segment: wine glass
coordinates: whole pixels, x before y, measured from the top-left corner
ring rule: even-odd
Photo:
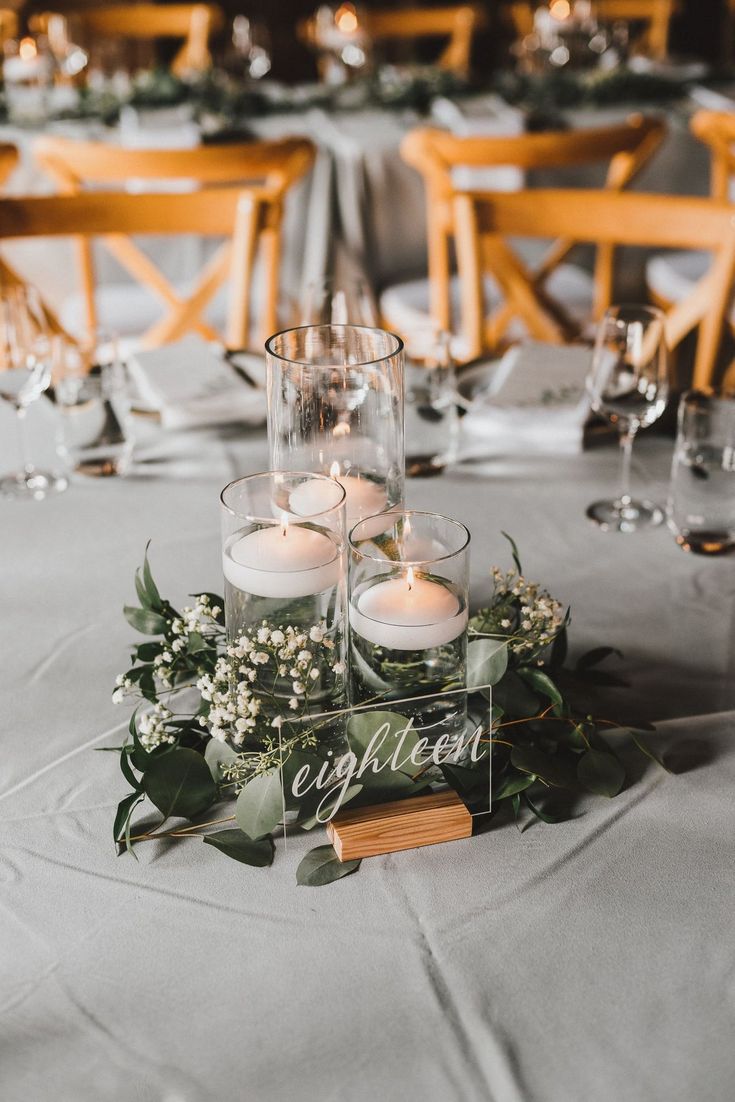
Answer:
[[[36,469],[30,460],[25,430],[25,419],[28,407],[47,390],[51,381],[53,342],[38,294],[33,289],[19,286],[5,289],[0,298],[0,397],[12,405],[17,415],[22,469],[0,479],[0,495],[17,499],[43,499],[50,492],[59,492],[67,488],[67,478]]]
[[[609,307],[598,327],[591,370],[587,380],[587,389],[593,411],[603,416],[618,429],[622,454],[621,487],[618,499],[595,502],[587,508],[587,516],[604,530],[630,532],[662,522],[663,511],[651,501],[633,499],[630,487],[630,471],[633,442],[639,429],[653,424],[663,413],[668,399],[668,371],[664,313],[655,307],[639,305]]]

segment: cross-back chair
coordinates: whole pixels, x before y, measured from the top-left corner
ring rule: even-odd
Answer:
[[[636,23],[641,27],[640,33],[635,37],[632,44],[636,52],[658,60],[667,57],[670,23],[677,9],[677,0],[596,0],[592,5],[592,12],[600,23],[606,24],[622,21]],[[524,37],[532,33],[534,28],[534,4],[524,0],[515,0],[509,6],[509,11],[515,30],[519,37]]]
[[[367,30],[375,41],[404,40],[413,40],[430,37],[444,37],[448,40],[436,62],[438,66],[464,76],[469,71],[474,34],[482,23],[482,12],[476,5],[458,5],[435,8],[390,9],[366,11]]]
[[[93,6],[72,10],[64,9],[63,14],[81,34],[87,43],[100,39],[114,39],[152,41],[163,38],[182,39],[182,44],[171,65],[173,72],[180,74],[206,71],[212,63],[209,45],[210,36],[224,25],[224,16],[221,8],[214,4],[205,3],[181,4],[131,3]],[[57,13],[51,11],[32,16],[31,25],[34,30],[45,32],[50,16]]]
[[[458,193],[454,199],[457,258],[462,287],[463,325],[471,351],[478,356],[483,350],[484,337],[482,287],[483,270],[490,269],[514,308],[521,314],[532,336],[559,344],[570,336],[560,324],[557,311],[552,311],[509,242],[512,237],[545,237],[550,233],[568,240],[606,246],[644,246],[662,248],[704,249],[713,255],[711,266],[689,295],[667,312],[666,336],[669,349],[675,349],[687,334],[699,327],[693,385],[707,388],[714,377],[723,326],[735,279],[735,222],[731,205],[701,198],[572,190],[530,190],[514,193]]]
[[[0,45],[4,44],[7,40],[15,38],[18,32],[18,26],[19,22],[17,12],[11,9],[0,8]]]
[[[178,150],[130,150],[102,143],[47,137],[37,140],[34,149],[38,162],[55,181],[63,194],[90,194],[89,186],[124,186],[125,181],[188,181],[200,186],[209,203],[216,207],[226,186],[260,183],[269,201],[260,204],[257,231],[264,268],[261,325],[266,337],[277,328],[277,314],[284,200],[289,189],[310,169],[316,153],[311,142],[300,138]],[[105,247],[141,285],[150,290],[170,311],[143,336],[143,342],[148,348],[177,339],[185,329],[194,329],[209,339],[217,335],[201,315],[204,307],[227,278],[232,259],[232,242],[225,242],[206,265],[196,288],[185,296],[166,279],[153,262],[130,237],[131,231],[120,227],[103,236]],[[78,244],[87,325],[91,332],[97,325],[93,255],[88,235],[84,234]],[[178,226],[178,233],[197,233],[196,227]],[[141,195],[142,202],[152,196]]]
[[[621,190],[631,183],[660,144],[665,134],[665,125],[661,120],[637,115],[618,125],[600,128],[508,136],[459,137],[438,129],[419,129],[411,132],[404,140],[401,150],[403,158],[421,173],[426,187],[429,280],[428,291],[429,314],[424,324],[445,330],[452,330],[451,246],[454,234],[454,200],[457,170],[497,168],[511,166],[524,170],[557,168],[608,163],[606,186],[612,190]],[[559,239],[553,244],[533,271],[533,282],[540,295],[555,272],[565,275],[561,268],[573,244]],[[600,249],[597,258],[597,298],[593,308],[597,315],[604,309],[612,276],[613,254],[611,247]],[[505,304],[486,324],[487,342],[494,345],[499,343],[512,320],[511,310]],[[387,322],[400,328],[402,293],[399,285],[383,294],[381,304]],[[414,293],[413,283],[405,285],[410,296]]]

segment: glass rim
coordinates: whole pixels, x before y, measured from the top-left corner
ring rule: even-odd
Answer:
[[[626,312],[637,313],[660,321],[665,322],[667,316],[664,310],[654,304],[647,303],[627,302],[609,304],[600,320],[601,325],[606,319],[615,320],[624,320],[626,319],[616,317],[617,314]]]
[[[281,330],[269,337],[265,343],[265,350],[267,355],[283,363],[293,364],[318,370],[343,370],[347,368],[367,367],[380,364],[397,356],[404,350],[404,342],[398,335],[389,330],[383,329],[377,326],[369,326],[350,324],[323,323],[289,327]],[[308,330],[326,330],[352,330],[365,333],[379,333],[392,338],[396,345],[393,351],[367,360],[345,364],[317,364],[304,358],[298,359],[287,357],[274,350],[273,343],[288,333],[296,333]]]
[[[435,563],[445,562],[465,552],[471,543],[471,534],[468,528],[461,522],[441,514],[426,510],[404,509],[400,510],[392,509],[367,517],[361,518],[349,531],[347,537],[349,549],[372,561],[394,566],[404,565],[409,566],[424,566]],[[392,515],[407,517],[437,518],[465,534],[462,544],[455,550],[442,555],[431,558],[417,559],[389,559],[385,555],[368,553],[354,542],[353,537],[357,529],[362,525],[379,517],[386,518]]]
[[[344,486],[336,479],[326,474],[307,471],[287,471],[278,470],[258,472],[248,475],[242,476],[229,482],[222,490],[219,496],[222,508],[233,517],[278,524],[278,518],[268,517],[261,518],[240,512],[227,503],[224,496],[234,487],[251,481],[268,479],[272,481],[278,476],[287,476],[292,478],[315,479],[329,483],[336,487],[339,492],[339,497],[336,503],[315,513],[295,516],[289,513],[289,523],[297,524],[313,522],[318,518],[327,517],[338,512],[344,507],[347,495]]]

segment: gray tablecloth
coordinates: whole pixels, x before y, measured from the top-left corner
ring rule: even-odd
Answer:
[[[733,901],[735,592],[733,561],[688,558],[663,528],[626,538],[603,535],[584,521],[584,505],[614,485],[617,458],[611,448],[559,461],[499,463],[491,476],[464,471],[408,486],[411,505],[447,511],[472,527],[473,600],[488,596],[490,565],[509,559],[501,528],[517,537],[527,572],[572,604],[574,649],[609,642],[626,651],[620,669],[633,683],[607,702],[617,712],[662,720],[658,738],[688,770],[672,777],[651,766],[617,800],[597,800],[581,817],[561,826],[536,825],[521,835],[509,821],[474,839],[365,861],[359,873],[325,889],[296,887],[295,867],[314,837],[281,845],[273,868],[259,871],[230,861],[197,841],[142,846],[138,858],[115,856],[111,823],[124,787],[114,755],[94,751],[121,742],[129,712],[110,704],[110,690],[134,636],[120,613],[148,537],[156,576],[173,600],[197,588],[220,589],[218,490],[232,477],[264,467],[263,435],[235,431],[146,441],[136,470],[125,481],[78,481],[59,499],[29,506],[0,502],[3,703],[0,780],[0,1093],[4,1102],[207,1102],[221,1099],[386,1102],[731,1102],[735,1082]],[[636,473],[655,497],[663,494],[671,447],[663,440],[642,439]]]

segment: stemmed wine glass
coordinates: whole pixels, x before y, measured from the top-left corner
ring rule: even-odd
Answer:
[[[662,522],[663,511],[651,501],[634,499],[631,494],[630,473],[633,442],[639,429],[653,424],[663,413],[668,399],[668,369],[664,313],[653,306],[624,305],[609,308],[598,327],[591,370],[587,380],[587,389],[593,410],[603,416],[618,429],[622,454],[621,487],[618,499],[595,502],[587,508],[587,516],[605,530],[629,532]]]
[[[17,415],[22,469],[0,479],[0,494],[17,499],[43,499],[49,492],[66,490],[67,478],[36,469],[30,460],[25,430],[25,419],[28,407],[48,389],[51,381],[53,342],[38,295],[33,289],[19,286],[4,289],[0,298],[0,397],[12,405]]]

